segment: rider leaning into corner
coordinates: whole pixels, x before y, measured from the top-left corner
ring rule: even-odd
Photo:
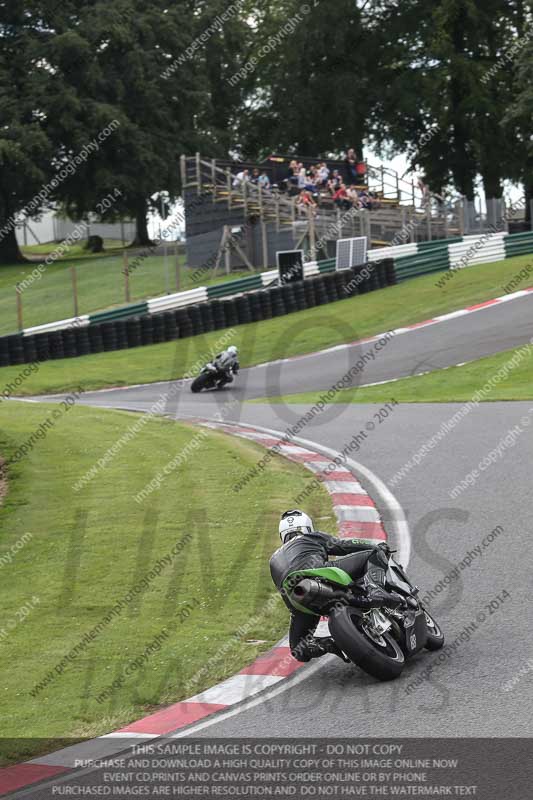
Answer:
[[[236,347],[232,345],[220,353],[214,358],[212,363],[217,369],[221,376],[219,384],[221,386],[233,382],[233,376],[238,374],[240,367],[238,359],[238,351]]]
[[[279,526],[279,533],[283,545],[271,556],[270,569],[272,578],[291,614],[289,637],[291,653],[298,661],[305,662],[331,652],[348,661],[331,637],[314,637],[319,620],[317,614],[307,614],[294,608],[283,585],[288,576],[301,570],[314,569],[329,565],[334,565],[343,569],[354,579],[354,586],[363,592],[354,598],[363,609],[380,606],[385,602],[389,605],[398,605],[402,602],[398,595],[389,593],[384,589],[387,564],[388,544],[382,543],[376,546],[373,541],[362,539],[341,539],[315,530],[312,519],[300,509],[283,513]],[[332,562],[328,561],[330,556],[341,556]]]

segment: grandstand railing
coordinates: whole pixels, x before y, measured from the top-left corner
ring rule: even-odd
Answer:
[[[405,180],[395,171],[383,166],[367,165],[367,186],[380,197],[380,207],[371,211],[354,210],[346,220],[346,214],[322,197],[316,213],[302,213],[297,206],[297,196],[292,197],[277,187],[267,190],[248,181],[236,187],[233,183],[238,170],[259,168],[274,176],[274,167],[263,164],[204,158],[198,153],[193,157],[181,156],[181,178],[184,194],[209,195],[213,204],[225,204],[229,210],[240,209],[245,219],[255,216],[262,222],[274,223],[278,231],[286,227],[307,224],[307,230],[303,237],[307,236],[313,249],[312,239],[321,239],[329,230],[339,232],[330,238],[365,235],[373,247],[398,244],[408,241],[443,239],[488,231],[496,227],[506,227],[507,216],[506,205],[502,199],[487,201],[487,213],[481,213],[474,202],[458,197],[441,200],[424,193],[414,182]],[[328,161],[328,165],[342,167],[342,162]]]

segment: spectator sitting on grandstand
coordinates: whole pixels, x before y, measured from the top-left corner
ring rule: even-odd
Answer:
[[[349,148],[344,160],[345,178],[345,182],[349,185],[355,184],[359,181],[357,170],[357,165],[358,161],[354,148]]]
[[[340,186],[333,195],[333,200],[335,204],[340,208],[347,209],[352,206],[352,202],[348,194],[345,184],[341,182]]]
[[[359,191],[359,197],[360,207],[366,209],[371,210],[378,205],[378,201],[373,197],[369,193],[366,189],[364,189]]]
[[[355,208],[361,208],[362,204],[359,193],[355,185],[351,185],[347,190],[347,194],[352,203]]]
[[[296,161],[292,160],[289,165],[287,176],[284,181],[287,190],[292,194],[297,190],[298,186],[298,165]]]
[[[373,193],[368,191],[369,190],[365,187],[359,190],[359,200],[362,208],[367,208],[369,211],[380,206],[379,198]]]
[[[300,190],[305,189],[308,183],[306,168],[300,165],[298,173],[298,186]]]
[[[325,162],[322,162],[319,166],[318,174],[320,182],[321,188],[327,188],[330,171]]]
[[[269,190],[271,186],[269,177],[268,176],[265,170],[263,170],[257,180],[257,184],[263,189]]]
[[[239,188],[244,183],[250,180],[249,173],[249,169],[244,169],[235,176],[232,184],[233,188]]]
[[[338,170],[334,170],[331,177],[328,182],[328,186],[329,190],[332,195],[339,189],[342,182],[342,179]]]
[[[317,204],[314,200],[312,195],[310,191],[303,188],[300,193],[297,201],[297,205],[300,213],[307,213],[307,209],[310,208],[314,211],[317,209]]]
[[[254,168],[252,173],[251,182],[255,185],[257,185],[260,175],[259,169],[258,168]]]

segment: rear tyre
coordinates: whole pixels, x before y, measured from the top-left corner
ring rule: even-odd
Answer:
[[[354,663],[370,675],[382,681],[394,680],[401,674],[405,662],[404,655],[395,639],[388,632],[378,636],[373,635],[367,627],[364,616],[349,607],[344,607],[330,614],[329,623],[329,629],[336,643],[349,658]]]
[[[440,627],[429,613],[424,608],[428,636],[425,646],[427,650],[434,651],[440,650],[443,646],[445,641],[444,635]]]
[[[191,383],[191,391],[194,393],[198,393],[202,391],[202,389],[208,388],[211,384],[211,376],[207,373],[202,373]]]

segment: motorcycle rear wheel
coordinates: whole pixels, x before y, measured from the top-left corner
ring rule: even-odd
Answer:
[[[397,642],[389,632],[376,636],[367,628],[364,618],[352,608],[344,607],[335,611],[330,615],[329,622],[330,632],[336,643],[350,659],[354,663],[370,675],[382,681],[390,681],[400,676],[405,663],[404,655]]]

